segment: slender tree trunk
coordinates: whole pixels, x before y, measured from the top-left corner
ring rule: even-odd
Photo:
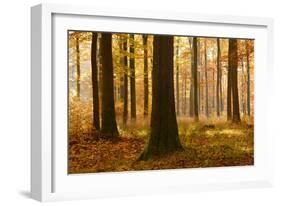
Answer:
[[[207,118],[209,117],[209,113],[208,100],[209,102],[208,97],[208,76],[207,65],[208,67],[207,63],[208,59],[207,61],[207,48],[206,41],[207,41],[205,38],[204,45],[204,49],[205,49],[204,53],[205,57],[204,55],[205,65],[205,90],[206,95],[205,98],[206,98],[205,101],[206,106],[205,107],[205,113]]]
[[[251,111],[250,98],[250,85],[251,87],[250,82],[250,68],[249,53],[249,45],[247,40],[245,41],[246,43],[246,50],[247,66],[247,115],[250,116],[251,114],[250,109]]]
[[[198,111],[198,85],[197,80],[198,82],[197,71],[197,54],[198,56],[197,49],[197,37],[193,37],[193,68],[194,86],[194,111],[195,121],[197,121],[199,120]]]
[[[91,54],[91,60],[92,78],[92,84],[93,102],[93,121],[94,127],[96,130],[100,130],[99,108],[99,94],[98,79],[97,60],[97,33],[94,33],[93,31],[92,35]]]
[[[222,68],[220,68],[219,84],[219,90],[220,96],[219,94],[220,98],[220,110],[221,114],[223,113],[224,109],[224,99],[223,95],[222,80]]]
[[[189,109],[189,113],[190,117],[194,117],[194,87],[193,82],[194,84],[193,68],[193,61],[194,57],[193,59],[194,54],[193,53],[192,42],[192,38],[190,37],[188,38],[189,42],[190,52],[191,54],[190,59],[191,57],[190,61],[191,65],[190,64],[191,72],[190,89],[190,94]]]
[[[216,94],[216,108],[218,118],[220,115],[220,91],[219,93],[220,85],[220,71],[221,73],[220,68],[220,40],[221,39],[217,38],[217,79]]]
[[[102,33],[101,41],[101,45],[102,67],[102,72],[103,82],[107,82],[102,85],[102,125],[101,132],[105,134],[108,138],[109,137],[113,138],[118,136],[119,135],[116,122],[115,108],[114,97],[113,71],[112,45],[112,38],[111,33]]]
[[[146,117],[148,114],[148,106],[149,96],[149,92],[148,71],[148,56],[147,41],[148,37],[147,35],[143,35],[143,39],[144,53],[144,116]]]
[[[98,77],[99,93],[99,108],[103,108],[102,107],[102,87],[103,83],[102,72],[102,64],[101,47],[101,33],[97,33],[97,55],[98,71]],[[101,109],[100,110],[101,113]]]
[[[122,68],[124,65],[123,44],[124,39],[123,34],[118,35],[119,37],[119,42],[118,40],[119,46],[119,56],[120,54],[119,63]],[[119,77],[120,79],[120,84],[118,89],[119,97],[119,98],[122,102],[124,99],[124,76],[122,72]]]
[[[153,156],[160,156],[164,154],[170,153],[182,149],[178,134],[178,129],[176,117],[174,93],[173,58],[173,36],[162,36],[154,35],[153,52],[153,60],[152,83],[152,103],[151,126],[151,132],[149,141],[148,145],[145,150],[142,154],[139,159],[142,160],[146,160]],[[165,57],[167,58],[160,58]]]
[[[77,68],[76,83],[76,88],[77,96],[80,100],[80,56],[79,41],[79,37],[77,37],[76,40],[76,64]]]
[[[186,112],[187,108],[187,91],[186,93],[187,88],[187,84],[186,81],[187,83],[186,74],[184,77],[184,93],[183,98],[184,96],[183,105],[184,103],[183,110],[183,114],[186,115],[187,111]]]
[[[232,56],[231,56],[233,52],[231,49],[232,49],[232,43],[230,38],[229,43],[228,60],[228,65],[227,88],[227,119],[228,121],[232,120],[232,78],[232,67],[231,69]]]
[[[124,62],[123,60],[124,66],[124,72],[123,79],[124,83],[123,88],[123,124],[125,125],[127,124],[128,114],[128,66],[127,49],[127,34],[124,38],[123,46],[124,56]]]
[[[176,53],[176,111],[177,115],[180,115],[180,108],[179,93],[179,66],[178,62],[179,56],[179,40],[177,40]]]
[[[134,35],[132,34],[130,34],[130,87],[131,105],[131,118],[133,121],[136,120],[136,96],[135,79],[135,68],[134,51]]]
[[[230,39],[230,45],[229,47],[230,51],[229,55],[230,59],[229,62],[230,62],[229,67],[231,71],[232,69],[232,86],[233,104],[233,112],[232,121],[235,122],[240,122],[240,116],[239,103],[238,84],[237,72],[238,66],[238,57],[237,44],[237,40],[235,39]]]

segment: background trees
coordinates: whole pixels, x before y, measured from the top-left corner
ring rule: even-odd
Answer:
[[[147,159],[153,154],[159,154],[180,149],[181,145],[178,137],[189,128],[189,124],[194,121],[200,123],[212,124],[218,122],[224,122],[228,119],[235,123],[241,121],[252,122],[254,106],[253,102],[254,94],[253,86],[254,60],[254,40],[236,39],[174,36],[164,36],[141,34],[135,34],[83,32],[69,32],[69,119],[70,125],[69,134],[79,136],[87,135],[92,137],[93,128],[100,136],[109,137],[114,137],[126,135],[129,128],[133,131],[130,135],[143,135],[143,138],[150,136],[147,152],[143,153],[142,158]]]

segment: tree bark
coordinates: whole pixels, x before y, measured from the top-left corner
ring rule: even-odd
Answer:
[[[180,115],[180,107],[179,92],[179,66],[178,62],[179,56],[179,40],[177,40],[176,53],[176,111],[177,115]]]
[[[250,85],[251,87],[250,80],[250,68],[249,53],[249,45],[247,39],[246,41],[246,50],[247,66],[247,115],[250,116],[251,114],[250,109],[251,111],[250,98]]]
[[[117,127],[115,111],[114,94],[113,73],[113,69],[112,46],[112,38],[111,33],[102,33],[101,40],[101,45],[102,67],[102,72],[103,82],[105,82],[102,86],[102,125],[101,132],[105,134],[107,137],[114,138],[118,136],[119,135]]]
[[[232,60],[232,56],[231,56],[233,52],[232,43],[231,38],[229,41],[228,59],[228,65],[227,88],[227,119],[228,121],[232,120],[232,78],[232,71],[231,66]]]
[[[93,108],[93,121],[94,127],[96,130],[100,130],[99,108],[99,92],[98,79],[97,60],[97,33],[92,32],[92,36],[91,53],[91,60],[92,78],[92,82]]]
[[[144,55],[144,116],[146,117],[148,114],[148,109],[149,93],[149,85],[148,78],[148,56],[147,41],[148,37],[147,35],[143,35],[143,39]]]
[[[198,85],[197,80],[198,82],[197,73],[197,54],[198,56],[197,49],[197,37],[193,37],[193,55],[194,53],[193,58],[193,74],[194,80],[193,78],[194,84],[193,82],[194,88],[194,113],[195,121],[197,121],[199,120],[198,111]]]
[[[190,57],[190,61],[191,65],[190,66],[191,70],[190,74],[191,72],[190,87],[190,91],[189,112],[190,117],[193,117],[194,115],[194,90],[193,85],[194,81],[193,70],[193,58],[194,54],[193,53],[192,43],[192,39],[191,37],[187,38],[189,39],[189,46],[191,55]]]
[[[152,103],[151,126],[151,132],[149,141],[148,145],[145,150],[142,154],[139,159],[142,160],[146,160],[153,156],[159,156],[176,151],[182,149],[178,134],[178,129],[176,117],[175,104],[174,94],[173,57],[173,36],[161,36],[155,35],[154,38],[153,62],[152,81]],[[160,58],[165,57],[167,58]]]
[[[205,99],[205,114],[208,119],[209,117],[209,112],[208,101],[209,103],[208,96],[208,78],[207,63],[207,48],[206,41],[207,41],[205,38],[204,45],[204,53],[205,57],[204,55],[205,68],[204,66],[205,70],[205,94],[206,92]]]
[[[235,39],[230,39],[230,47],[229,45],[230,53],[230,61],[229,59],[230,64],[229,65],[231,71],[232,69],[232,86],[233,104],[233,112],[232,121],[235,122],[240,122],[240,116],[239,103],[238,84],[237,72],[238,66],[238,57],[237,44],[237,40]]]
[[[221,77],[220,71],[221,73],[220,68],[220,40],[221,39],[217,38],[217,77],[216,94],[216,108],[218,118],[220,115],[220,90],[219,92],[220,88],[220,75]]]
[[[124,83],[123,88],[123,124],[125,125],[127,124],[128,114],[128,66],[127,49],[127,34],[124,38],[123,46],[124,56],[124,62],[123,60],[124,66],[124,72],[123,79]]]
[[[134,35],[132,34],[130,34],[129,43],[130,41],[130,88],[131,106],[131,119],[134,120],[136,119],[136,96],[135,79],[135,68],[134,51]]]

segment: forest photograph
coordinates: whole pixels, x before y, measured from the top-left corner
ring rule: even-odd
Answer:
[[[254,165],[254,39],[194,36],[185,36],[153,34],[116,33],[89,31],[81,31],[69,30],[68,35],[68,167],[68,174],[171,169],[200,168]]]

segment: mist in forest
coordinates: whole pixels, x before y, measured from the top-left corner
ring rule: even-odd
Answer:
[[[184,36],[158,35],[69,31],[68,36],[68,123],[68,137],[69,141],[68,152],[69,173],[81,173],[119,171],[187,168],[253,165],[254,161],[254,39]]]

